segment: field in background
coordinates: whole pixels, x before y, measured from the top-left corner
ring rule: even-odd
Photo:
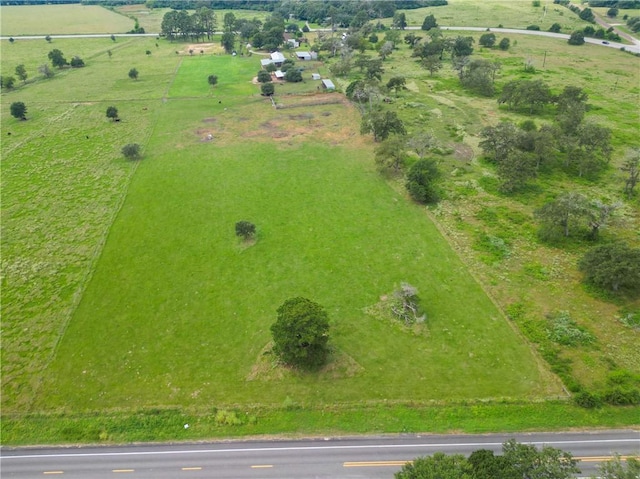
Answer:
[[[134,21],[111,10],[98,6],[73,4],[69,5],[45,5],[1,6],[0,11],[0,28],[3,36],[36,35],[72,34],[111,33],[124,33],[134,28]]]

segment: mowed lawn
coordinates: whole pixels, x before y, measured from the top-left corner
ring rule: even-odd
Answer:
[[[38,5],[2,6],[0,10],[0,25],[3,36],[38,35],[73,34],[118,33],[124,33],[134,28],[134,20],[109,9],[94,5],[78,5]]]
[[[173,405],[200,407],[281,403],[288,397],[304,405],[386,400],[418,400],[505,397],[528,398],[560,394],[558,384],[542,370],[529,349],[469,274],[422,209],[391,189],[373,169],[372,143],[358,135],[358,114],[345,104],[275,111],[249,81],[258,69],[258,59],[222,56],[184,58],[119,214],[114,222],[94,274],[72,318],[36,399],[36,409],[99,409]],[[325,305],[331,318],[332,363],[320,373],[304,374],[259,367],[276,309],[287,298],[301,295]],[[416,334],[364,312],[404,281],[417,286],[428,316],[426,333]],[[234,235],[235,221],[248,220],[257,224],[258,238],[254,246],[244,247]],[[210,92],[205,76],[218,74],[220,84]]]

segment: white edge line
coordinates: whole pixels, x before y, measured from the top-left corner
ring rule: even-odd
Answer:
[[[436,444],[432,443],[412,444],[384,444],[362,445],[304,446],[280,447],[238,448],[188,450],[150,451],[116,452],[80,453],[45,454],[21,455],[1,455],[0,460],[32,458],[73,457],[93,457],[151,455],[180,454],[238,453],[255,452],[263,452],[321,450],[332,450],[402,448],[412,449],[419,448],[444,448],[501,446],[504,442],[479,442],[477,443],[444,443]],[[630,439],[600,439],[596,440],[534,441],[520,442],[524,444],[539,445],[561,444],[622,443],[637,443],[640,447],[640,439]]]

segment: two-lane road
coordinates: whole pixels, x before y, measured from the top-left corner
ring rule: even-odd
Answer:
[[[26,478],[49,477],[94,479],[111,478],[198,479],[203,478],[248,479],[266,478],[319,479],[391,478],[403,463],[416,457],[437,452],[469,454],[475,450],[484,448],[499,452],[504,441],[513,437],[522,442],[541,446],[545,444],[565,450],[582,459],[580,466],[583,476],[594,474],[598,463],[616,453],[626,456],[640,456],[640,431],[599,431],[594,432],[470,435],[440,435],[346,438],[333,438],[293,441],[265,441],[221,442],[202,444],[168,444],[115,447],[99,447],[2,449],[0,462],[1,478]]]

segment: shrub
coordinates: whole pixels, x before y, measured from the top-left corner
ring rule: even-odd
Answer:
[[[71,60],[70,62],[70,66],[73,68],[77,68],[84,67],[85,65],[84,61],[79,57],[78,56],[74,56]]]
[[[255,236],[256,228],[254,224],[248,221],[243,221],[236,222],[235,227],[235,231],[237,236],[242,237],[245,241]]]
[[[526,27],[526,30],[539,31],[540,29],[541,28],[537,25],[530,25]]]
[[[580,391],[573,396],[573,400],[575,404],[581,407],[589,409],[597,408],[602,406],[602,400],[598,396],[591,393],[587,391]]]
[[[548,317],[548,327],[547,332],[550,339],[559,344],[567,346],[574,346],[591,343],[595,338],[583,328],[576,324],[567,311],[560,311]]]
[[[125,158],[131,160],[136,160],[141,158],[141,151],[140,144],[135,143],[125,145],[122,149],[122,153]]]
[[[407,177],[406,188],[413,199],[421,203],[434,203],[438,201],[439,197],[437,189],[434,182],[440,177],[440,173],[434,160],[430,159],[422,159],[416,162],[409,170]]]
[[[555,23],[549,28],[549,32],[552,32],[557,33],[561,31],[561,26],[559,23]]]
[[[503,38],[499,43],[499,48],[504,51],[508,50],[510,46],[510,40],[507,38]]]
[[[263,83],[261,86],[261,95],[266,96],[271,96],[274,94],[275,90],[273,83]]]

